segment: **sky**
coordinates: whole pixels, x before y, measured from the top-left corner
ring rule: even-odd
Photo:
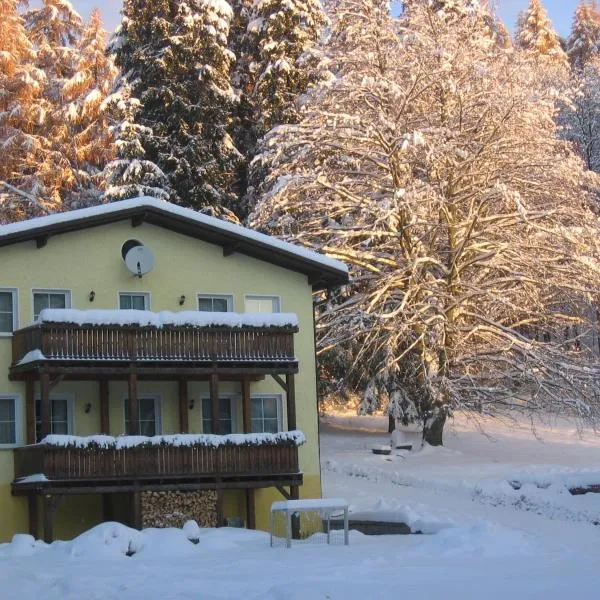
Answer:
[[[113,31],[120,19],[119,13],[123,0],[71,0],[76,9],[86,18],[92,8],[96,6],[100,9],[106,29]],[[562,36],[567,35],[571,26],[572,16],[576,7],[580,0],[544,0],[544,3],[553,22],[555,27]],[[498,13],[508,26],[512,29],[516,21],[519,12],[527,6],[529,0],[493,0]]]

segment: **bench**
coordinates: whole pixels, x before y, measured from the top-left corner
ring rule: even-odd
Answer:
[[[330,544],[330,520],[333,513],[339,511],[343,511],[344,515],[344,544],[349,546],[348,521],[348,504],[345,499],[337,498],[328,498],[326,499],[306,499],[281,501],[273,502],[271,506],[270,517],[270,545],[273,546],[273,531],[274,517],[275,513],[283,513],[285,518],[286,544],[286,548],[291,548],[292,530],[292,516],[297,513],[304,512],[316,512],[320,513],[322,520],[327,522],[327,543]]]

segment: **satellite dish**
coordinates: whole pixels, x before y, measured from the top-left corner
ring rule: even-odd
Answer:
[[[122,257],[128,269],[135,275],[141,278],[145,274],[149,272],[154,268],[155,260],[153,252],[149,247],[145,246],[136,240],[129,240],[122,246]]]

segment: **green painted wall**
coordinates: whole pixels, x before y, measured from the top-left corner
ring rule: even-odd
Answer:
[[[196,294],[233,294],[235,312],[244,312],[244,294],[280,295],[282,311],[297,313],[301,331],[295,335],[295,351],[301,368],[296,381],[297,426],[306,434],[308,442],[300,450],[300,463],[306,479],[300,496],[312,498],[321,494],[320,482],[311,289],[305,276],[240,254],[224,257],[221,248],[148,224],[133,229],[129,220],[49,238],[46,248],[38,249],[33,241],[0,248],[0,288],[18,288],[19,328],[29,325],[33,319],[32,290],[42,288],[71,290],[72,307],[79,309],[118,309],[118,291],[150,292],[152,311],[196,310]],[[62,382],[52,391],[55,396],[66,396],[72,399],[74,433],[79,436],[97,433],[99,429],[99,409],[98,386],[96,382]],[[11,449],[0,449],[0,541],[9,540],[14,533],[27,531],[26,499],[10,497],[10,483],[13,478],[13,462]],[[57,537],[69,537],[100,521],[100,502],[98,496],[71,499],[57,510],[56,533]],[[178,411],[177,388],[174,382],[145,382],[139,382],[139,394],[159,395],[163,434],[178,431]],[[132,276],[121,260],[121,245],[132,237],[151,247],[156,257],[155,269],[141,279]],[[8,381],[8,372],[11,359],[11,338],[0,338],[0,394],[19,394],[21,401],[21,438],[25,437],[24,408],[24,383]],[[109,388],[111,433],[115,435],[124,433],[124,414],[123,401],[126,395],[126,383],[112,381]],[[195,400],[195,407],[189,411],[190,431],[201,432],[201,397],[208,394],[208,383],[190,382],[189,397]],[[260,490],[257,494],[257,524],[265,529],[270,501],[282,498],[275,492]],[[283,392],[276,382],[269,377],[251,385],[251,394]],[[228,493],[225,507],[227,516],[244,516],[243,505],[236,493]],[[239,384],[222,382],[219,393],[235,395],[240,393]],[[285,428],[285,398],[282,396],[283,422]],[[185,306],[179,306],[178,300],[184,294],[186,298]],[[241,407],[238,403],[238,422],[241,427]],[[95,293],[94,303],[88,300],[92,289]],[[89,413],[84,411],[86,403],[92,404]]]

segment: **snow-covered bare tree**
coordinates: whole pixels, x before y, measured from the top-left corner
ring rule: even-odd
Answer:
[[[17,220],[37,214],[44,209],[38,193],[39,183],[35,167],[43,152],[45,143],[38,134],[39,125],[44,121],[45,115],[40,99],[45,80],[42,72],[34,66],[35,51],[28,38],[22,17],[18,11],[19,0],[0,0],[0,218],[0,223]]]
[[[519,15],[515,36],[516,45],[524,50],[536,53],[540,55],[550,57],[560,62],[565,62],[567,58],[565,53],[562,48],[560,40],[544,7],[541,0],[529,0],[528,8]]]
[[[165,0],[149,3],[145,0],[126,0],[123,9],[123,19],[110,46],[130,88],[132,97],[140,100],[135,122],[140,125],[141,143],[145,159],[156,164],[168,178],[171,202],[197,208],[207,205],[220,205],[231,207],[238,200],[232,190],[240,155],[232,143],[229,133],[235,99],[230,80],[230,69],[234,58],[226,45],[233,12],[225,0]]]
[[[264,153],[257,160],[271,172],[251,223],[321,250],[352,265],[352,282],[346,294],[324,304],[317,328],[320,354],[352,342],[357,350],[347,370],[355,375],[379,373],[399,395],[393,406],[400,418],[423,418],[425,441],[440,445],[446,416],[453,407],[479,412],[508,407],[525,410],[570,412],[594,424],[600,416],[600,369],[589,354],[561,332],[575,322],[582,330],[592,326],[577,307],[598,290],[598,227],[582,182],[584,166],[555,133],[556,90],[540,86],[539,61],[530,53],[502,49],[490,36],[482,6],[463,11],[440,11],[428,0],[412,0],[399,26],[394,23],[383,0],[338,0],[332,8],[334,24],[329,51],[336,78],[309,95],[299,123],[277,127],[266,136]]]
[[[582,71],[587,63],[598,55],[600,51],[600,15],[595,4],[590,4],[582,2],[577,6],[570,35],[567,40],[566,49],[572,68],[576,71]]]

